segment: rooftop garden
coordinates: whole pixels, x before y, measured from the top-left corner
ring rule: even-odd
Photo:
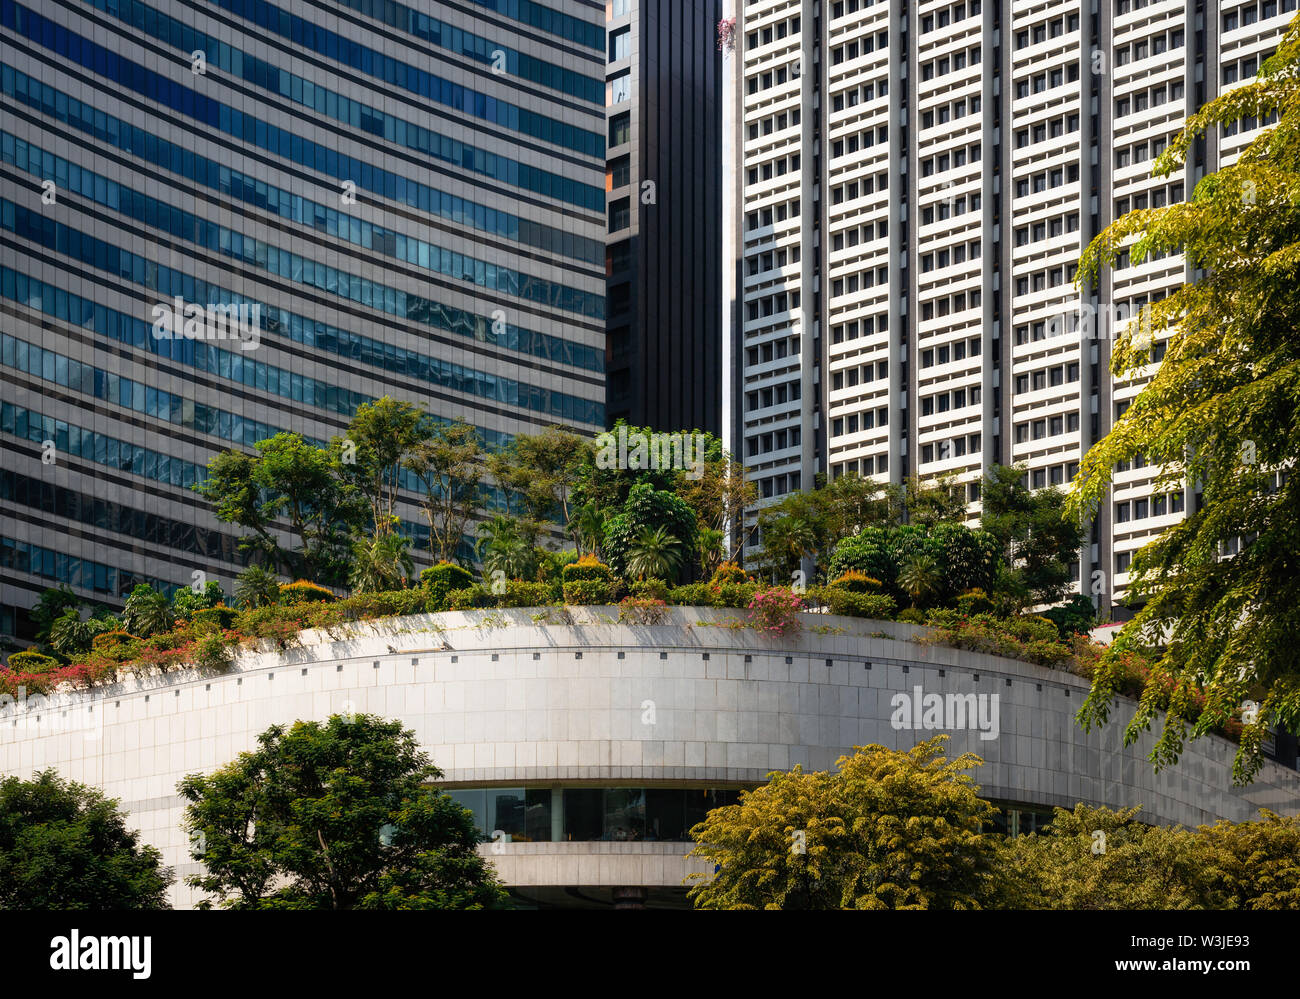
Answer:
[[[701,434],[698,461],[678,467],[602,461],[601,445],[556,427],[488,452],[468,425],[431,422],[407,405],[383,399],[355,420],[349,436],[322,450],[284,433],[259,445],[253,455],[232,451],[213,459],[201,491],[220,519],[243,527],[253,564],[241,573],[229,595],[213,580],[166,595],[137,585],[119,614],[85,606],[68,590],[48,590],[33,613],[40,628],[37,649],[13,654],[0,677],[0,692],[80,689],[142,671],[229,668],[239,648],[291,645],[301,632],[412,614],[519,607],[538,608],[538,623],[563,623],[570,618],[549,608],[611,606],[610,619],[644,626],[662,622],[669,606],[730,608],[739,612],[725,622],[778,640],[804,627],[824,628],[815,613],[922,625],[917,640],[1003,656],[1092,677],[1102,668],[1123,693],[1142,697],[1157,649],[1142,647],[1126,634],[1107,650],[1086,637],[1096,623],[1091,599],[1068,592],[1082,535],[1064,515],[1060,491],[1027,489],[1022,468],[994,468],[983,484],[983,526],[968,527],[962,492],[949,480],[892,485],[857,477],[836,478],[744,516],[757,503],[756,488],[717,440]],[[396,512],[403,470],[421,473],[431,566],[418,573]],[[472,524],[477,538],[468,555],[460,540]],[[726,559],[727,551],[750,553],[748,566]]]

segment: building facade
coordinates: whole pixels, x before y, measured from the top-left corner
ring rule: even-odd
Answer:
[[[1266,122],[1245,121],[1198,144],[1184,171],[1154,178],[1150,167],[1195,108],[1256,73],[1296,12],[1296,0],[1205,3],[1200,0],[999,0],[906,3],[890,0],[737,0],[734,52],[725,65],[736,167],[728,200],[730,356],[733,360],[728,437],[768,501],[813,485],[816,475],[858,474],[889,482],[952,473],[965,491],[971,518],[978,517],[981,475],[992,465],[1024,464],[1031,488],[1069,484],[1087,448],[1105,435],[1146,379],[1117,383],[1109,373],[1110,346],[1145,305],[1170,293],[1191,276],[1180,255],[1120,264],[1094,289],[1075,289],[1076,260],[1095,234],[1130,210],[1187,199],[1199,179],[1233,158]],[[1075,579],[1107,611],[1125,592],[1132,553],[1196,502],[1190,489],[1155,495],[1152,467],[1119,469],[1110,500],[1099,512]],[[1164,355],[1157,337],[1152,364]]]
[[[721,0],[609,0],[607,90],[609,109],[607,178],[609,237],[607,256],[609,320],[607,350],[609,420],[668,431],[697,429],[719,435],[722,427],[722,114],[721,59],[714,39]]]
[[[903,623],[827,617],[825,634],[808,628],[779,639],[726,625],[728,610],[674,607],[658,625],[617,624],[604,608],[577,608],[548,622],[532,608],[454,613],[358,625],[345,637],[306,632],[301,645],[285,652],[246,653],[220,675],[186,670],[14,705],[0,701],[0,773],[26,778],[47,767],[117,798],[144,842],[157,846],[177,875],[172,904],[189,908],[201,897],[182,881],[202,868],[192,859],[177,782],[190,772],[210,773],[253,746],[269,725],[362,712],[402,721],[445,774],[439,785],[474,813],[484,841],[481,849],[523,907],[685,907],[689,875],[711,873],[690,857],[690,826],[780,769],[827,770],[857,746],[882,745],[904,751],[943,731],[949,759],[970,751],[985,761],[970,773],[981,796],[998,804],[1002,831],[1033,832],[1057,805],[1142,806],[1141,821],[1184,825],[1257,819],[1260,807],[1290,815],[1300,809],[1300,778],[1293,766],[1266,759],[1254,784],[1234,788],[1230,771],[1237,746],[1215,735],[1188,743],[1178,764],[1155,774],[1149,761],[1153,732],[1125,747],[1121,730],[1136,704],[1124,700],[1111,724],[1085,733],[1074,719],[1089,682],[1068,672],[911,641],[916,630]],[[942,720],[921,712],[901,709],[936,696],[946,705]]]
[[[389,395],[476,425],[490,445],[558,423],[589,433],[605,428],[606,7],[588,0],[481,0],[428,7],[364,0],[287,5],[266,0],[80,0],[35,4],[4,0],[0,7],[3,196],[0,200],[0,446],[5,454],[0,479],[0,632],[23,634],[23,612],[43,589],[65,582],[83,597],[114,604],[140,580],[173,589],[202,572],[228,586],[242,565],[233,528],[219,523],[191,487],[213,455],[289,430],[321,443],[341,434],[360,403]],[[420,560],[422,521],[411,490],[399,508]],[[194,325],[169,324],[189,306],[201,310]]]

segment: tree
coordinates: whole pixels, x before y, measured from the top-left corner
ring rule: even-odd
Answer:
[[[1161,365],[1106,436],[1087,453],[1071,494],[1072,508],[1085,517],[1106,501],[1115,465],[1141,455],[1159,471],[1155,493],[1200,492],[1184,520],[1166,530],[1134,556],[1129,599],[1142,607],[1127,627],[1158,651],[1145,695],[1124,736],[1133,742],[1166,710],[1164,725],[1150,757],[1158,769],[1177,760],[1184,742],[1224,723],[1252,693],[1261,706],[1255,723],[1246,725],[1233,769],[1237,782],[1249,782],[1259,770],[1261,737],[1270,725],[1300,731],[1300,579],[1294,555],[1300,548],[1300,477],[1286,473],[1300,452],[1300,341],[1295,332],[1300,323],[1300,20],[1293,20],[1277,52],[1265,61],[1257,80],[1222,94],[1189,118],[1183,131],[1154,163],[1155,175],[1182,173],[1189,149],[1210,129],[1277,115],[1279,124],[1261,131],[1234,163],[1202,178],[1189,201],[1127,214],[1093,239],[1080,261],[1078,285],[1087,290],[1125,249],[1136,263],[1155,254],[1182,254],[1195,279],[1149,307],[1115,344],[1110,367],[1116,378],[1148,378],[1153,343],[1169,334]],[[1087,724],[1105,724],[1120,683],[1115,658],[1104,657],[1080,718]],[[1204,696],[1206,710],[1197,709],[1192,691]]]
[[[353,548],[352,568],[349,577],[349,583],[356,594],[362,594],[403,589],[414,573],[414,564],[409,552],[411,539],[390,530],[375,537],[355,542]]]
[[[44,589],[28,615],[36,627],[35,638],[38,643],[46,643],[50,636],[51,630],[56,622],[60,620],[69,609],[80,611],[84,603],[67,585]]]
[[[430,526],[430,550],[437,560],[450,562],[457,558],[468,524],[483,503],[483,491],[480,481],[485,453],[481,439],[475,427],[462,421],[435,426],[428,439],[417,444],[406,461],[407,467],[423,482],[425,494],[422,506]]]
[[[533,547],[530,540],[520,528],[519,522],[509,517],[499,514],[478,525],[477,553],[482,564],[485,576],[492,576],[499,572],[507,579],[530,579],[535,570]]]
[[[237,604],[245,608],[255,608],[278,603],[280,582],[276,575],[263,567],[254,565],[247,568],[236,578],[234,597]]]
[[[896,522],[926,527],[932,527],[942,523],[961,523],[966,517],[966,502],[964,498],[964,487],[956,481],[954,473],[946,473],[931,480],[923,481],[914,476],[905,481],[902,486],[891,490],[890,495]]]
[[[210,579],[196,591],[193,587],[181,587],[172,596],[172,608],[177,617],[188,617],[198,610],[211,608],[224,603],[224,594],[220,582]]]
[[[779,505],[764,509],[758,516],[758,522],[762,547],[757,560],[762,573],[770,579],[784,582],[791,579],[800,568],[805,559],[813,557],[817,551],[819,536],[816,526],[804,517],[790,513],[782,513]]]
[[[58,911],[151,910],[170,908],[166,895],[174,879],[171,869],[163,866],[157,848],[140,845],[138,832],[130,831],[116,800],[106,799],[100,791],[61,779],[55,771],[46,769],[27,782],[16,777],[0,778],[0,909]]]
[[[514,437],[509,450],[514,468],[514,487],[522,499],[527,517],[539,527],[552,522],[567,525],[573,513],[573,492],[578,482],[579,472],[592,448],[590,441],[562,427],[552,426],[535,435],[521,434]]]
[[[1017,610],[1031,604],[1054,604],[1062,600],[1071,586],[1071,564],[1079,560],[1083,536],[1077,517],[1069,514],[1064,493],[1054,487],[1035,490],[1028,489],[1028,471],[1022,466],[993,466],[987,473],[981,489],[982,504],[981,527],[997,540],[1007,569],[999,586]]]
[[[432,431],[428,420],[420,407],[385,396],[359,407],[343,438],[336,437],[332,443],[334,468],[348,491],[367,511],[372,538],[377,539],[395,530],[397,497],[404,468],[409,457]]]
[[[117,622],[111,617],[92,617],[83,621],[79,610],[70,606],[50,629],[48,644],[52,650],[65,657],[83,654],[89,651],[94,637],[117,626]]]
[[[174,622],[174,615],[165,595],[156,591],[149,584],[137,584],[127,598],[121,617],[123,629],[138,637],[147,637],[170,630]]]
[[[620,512],[607,521],[602,549],[611,567],[622,576],[628,576],[628,555],[644,531],[661,529],[681,544],[686,551],[694,550],[697,530],[695,514],[689,505],[673,492],[656,488],[646,481],[632,487]],[[675,572],[666,582],[676,582]]]
[[[258,746],[209,776],[191,774],[177,786],[186,803],[185,822],[195,860],[202,863],[206,873],[189,877],[187,883],[214,896],[200,905],[239,909],[472,909],[501,907],[506,896],[489,864],[477,855],[478,836],[471,814],[429,783],[443,776],[400,723],[366,715],[333,716],[325,723],[299,721],[290,727],[275,725],[258,736]]]
[[[729,539],[733,550],[742,551],[756,528],[756,523],[746,524],[745,511],[759,499],[758,484],[747,478],[744,466],[711,435],[701,435],[704,442],[704,457],[696,478],[695,469],[678,471],[673,489],[694,511],[702,539],[707,536],[709,543],[701,549],[701,569],[706,578],[720,563],[724,553],[723,546]]]
[[[329,452],[311,445],[300,434],[283,432],[255,444],[253,456],[233,449],[215,456],[208,464],[206,477],[193,488],[213,504],[216,518],[254,531],[253,535],[241,538],[240,545],[291,575],[333,582],[343,574],[348,529],[360,523],[360,508],[348,499],[339,480],[335,463]],[[297,542],[285,547],[274,531],[279,520],[288,520],[288,532]]]
[[[998,861],[997,843],[982,831],[994,811],[989,803],[978,798],[967,770],[983,762],[970,753],[949,761],[942,754],[947,737],[941,735],[903,752],[876,745],[856,749],[855,755],[838,759],[835,773],[774,772],[765,786],[742,794],[739,804],[716,809],[690,831],[696,845],[689,855],[718,866],[717,875],[689,891],[696,907],[708,909],[983,909],[996,899],[993,877]]]
[[[607,519],[606,514],[596,501],[589,501],[575,509],[574,513],[566,525],[566,529],[574,539],[579,552],[599,556]]]
[[[913,608],[925,602],[940,589],[942,579],[937,561],[932,556],[923,554],[913,557],[901,566],[898,581],[901,588],[911,597]]]
[[[647,578],[665,580],[676,577],[683,560],[682,543],[661,526],[654,528],[643,528],[627,555],[627,571],[642,581]]]
[[[1056,807],[1053,820],[1045,833],[1014,837],[1007,842],[999,882],[1002,886],[1004,907],[1030,909],[1107,910],[1196,909],[1221,907],[1212,888],[1213,852],[1205,840],[1187,829],[1146,825],[1136,820],[1140,807],[1116,810],[1079,804],[1071,811]]]
[[[1208,842],[1214,859],[1210,875],[1212,885],[1219,894],[1216,907],[1251,910],[1300,910],[1300,819],[1295,816],[1284,817],[1262,808],[1260,819],[1252,822],[1233,823],[1221,821],[1212,826],[1201,826],[1197,833]]]

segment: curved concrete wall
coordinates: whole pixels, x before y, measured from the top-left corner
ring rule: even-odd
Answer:
[[[129,678],[124,683],[68,695],[0,717],[0,773],[27,776],[47,766],[117,797],[182,878],[196,869],[188,858],[175,785],[185,773],[212,770],[255,744],[255,736],[271,724],[353,711],[400,719],[414,731],[452,785],[759,783],[773,769],[827,769],[855,746],[877,743],[904,749],[942,729],[951,732],[950,754],[974,751],[987,762],[973,776],[986,797],[1042,805],[1142,805],[1147,821],[1186,824],[1254,817],[1261,806],[1285,813],[1300,812],[1300,775],[1269,761],[1250,788],[1231,787],[1232,743],[1214,737],[1189,744],[1178,766],[1155,775],[1146,759],[1153,736],[1125,749],[1119,729],[1133,706],[1121,706],[1108,728],[1085,734],[1072,719],[1088,689],[1083,679],[1023,663],[916,643],[911,625],[806,614],[800,635],[773,640],[740,625],[743,612],[676,607],[662,626],[620,625],[614,608],[456,613],[408,618],[305,636],[303,645],[283,653],[245,653],[228,673],[207,676],[194,671]],[[486,848],[507,882],[520,885],[679,885],[691,868],[682,843],[509,843]],[[932,696],[985,708],[972,719],[943,718],[934,729],[897,727],[896,694],[915,700]],[[175,903],[192,905],[191,891],[178,884]]]

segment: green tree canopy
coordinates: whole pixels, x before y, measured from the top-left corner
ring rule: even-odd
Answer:
[[[741,795],[740,803],[714,810],[690,832],[697,845],[690,854],[719,867],[715,877],[690,889],[696,907],[708,909],[982,909],[997,899],[993,877],[998,861],[997,839],[982,832],[993,813],[992,805],[978,798],[967,770],[983,762],[969,753],[951,761],[942,755],[947,736],[938,736],[903,752],[876,745],[858,749],[853,756],[839,759],[835,773],[773,772],[767,785]]]
[[[1055,604],[1063,599],[1071,585],[1071,564],[1079,560],[1083,536],[1077,517],[1067,511],[1065,494],[1054,487],[1031,490],[1028,485],[1028,471],[1022,466],[993,466],[986,475],[981,490],[982,504],[981,527],[997,540],[1006,569],[998,582],[1000,594],[1015,611],[1032,605]]]
[[[1238,782],[1251,780],[1260,766],[1259,743],[1268,724],[1300,731],[1300,593],[1300,478],[1288,472],[1300,448],[1300,246],[1300,26],[1297,19],[1254,82],[1226,92],[1189,118],[1185,128],[1153,165],[1156,175],[1182,174],[1190,147],[1210,129],[1277,114],[1278,124],[1263,129],[1233,163],[1202,179],[1188,202],[1126,214],[1094,239],[1081,259],[1078,281],[1086,290],[1125,248],[1136,263],[1155,254],[1182,254],[1196,279],[1148,307],[1147,314],[1116,342],[1110,363],[1116,378],[1151,378],[1104,439],[1088,452],[1071,495],[1074,509],[1085,516],[1106,501],[1115,465],[1142,455],[1159,470],[1156,492],[1200,491],[1200,502],[1188,502],[1188,515],[1144,547],[1131,563],[1131,600],[1142,606],[1129,626],[1159,657],[1125,738],[1132,742],[1168,708],[1151,760],[1160,768],[1177,760],[1187,735],[1198,736],[1223,723],[1251,696],[1263,699],[1256,723],[1247,724],[1233,768]],[[1087,725],[1105,723],[1120,684],[1117,658],[1107,657],[1099,668],[1081,716]],[[1157,371],[1150,375],[1152,342],[1167,337],[1167,352]]]
[[[15,777],[0,778],[0,909],[79,911],[167,909],[167,892],[174,880],[171,869],[163,866],[158,849],[140,845],[138,832],[129,830],[115,800],[105,798],[100,791],[62,779],[54,770],[45,770],[28,782]]]
[[[492,869],[477,853],[478,836],[471,813],[429,784],[443,774],[418,747],[414,734],[397,723],[366,715],[332,716],[326,723],[298,722],[290,727],[275,725],[258,736],[258,747],[209,775],[188,775],[177,787],[187,803],[185,820],[193,856],[207,871],[186,881],[213,896],[221,907],[239,909],[491,909],[504,904],[504,893]]]

